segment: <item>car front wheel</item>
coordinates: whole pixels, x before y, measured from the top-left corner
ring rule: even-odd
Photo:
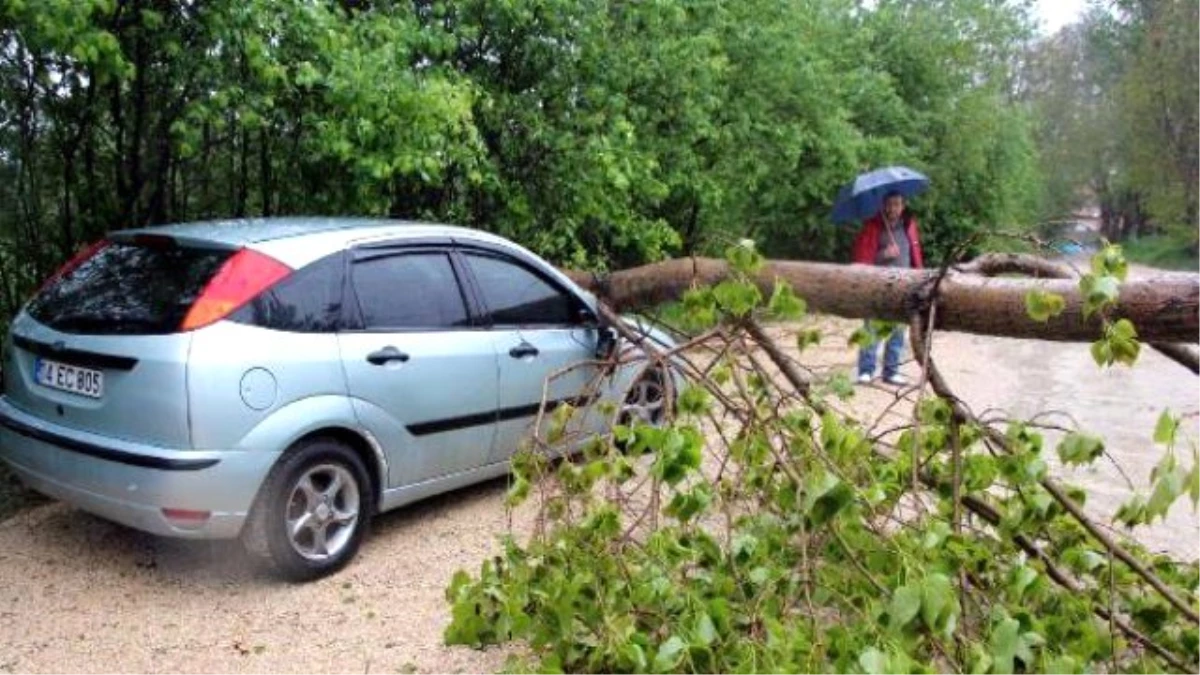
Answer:
[[[304,581],[318,578],[337,571],[354,557],[365,535],[373,506],[372,492],[366,470],[358,456],[343,444],[329,439],[317,439],[305,442],[289,451],[270,473],[252,513],[245,537],[247,548],[268,560],[279,575],[291,581]]]
[[[639,423],[657,427],[663,424],[667,410],[667,393],[664,381],[664,374],[659,368],[646,370],[631,387],[626,394],[620,410],[619,422],[624,425]]]

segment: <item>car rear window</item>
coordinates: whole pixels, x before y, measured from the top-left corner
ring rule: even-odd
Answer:
[[[249,303],[230,316],[232,321],[283,331],[309,333],[332,332],[338,330],[341,320],[342,310],[344,255],[340,251],[308,265],[258,295]]]
[[[188,311],[205,286],[233,252],[229,251],[154,244],[112,243],[62,277],[52,282],[30,302],[27,311],[36,320],[56,330],[69,333],[142,335],[167,334],[177,331]]]

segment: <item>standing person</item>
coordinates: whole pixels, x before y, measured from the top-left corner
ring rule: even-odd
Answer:
[[[899,192],[890,192],[885,196],[879,213],[865,221],[854,242],[851,256],[854,263],[903,268],[923,268],[923,254],[919,239],[916,219],[905,207],[904,197]],[[905,329],[899,325],[887,339],[884,351],[883,381],[900,387],[908,381],[898,371],[905,342]],[[858,358],[858,382],[864,384],[872,382],[876,366],[879,338],[873,335],[871,344],[861,349]],[[865,330],[872,331],[869,320]]]

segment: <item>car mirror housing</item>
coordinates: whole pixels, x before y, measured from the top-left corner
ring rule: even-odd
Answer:
[[[615,350],[618,342],[618,336],[616,330],[610,326],[597,326],[598,331],[596,345],[596,350],[595,354],[597,359],[606,360],[610,358]]]

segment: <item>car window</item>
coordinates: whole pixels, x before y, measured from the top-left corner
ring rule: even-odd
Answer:
[[[469,252],[464,255],[478,284],[483,301],[491,315],[493,322],[500,325],[570,325],[578,322],[578,302],[574,297],[558,288],[531,270],[513,261],[481,253]]]
[[[339,252],[310,264],[293,273],[287,278],[260,294],[230,317],[234,321],[284,331],[312,333],[317,332],[333,332],[338,330],[342,313],[344,255]]]
[[[352,279],[366,329],[404,329],[460,327],[470,324],[463,295],[447,254],[442,251],[400,254],[357,261],[353,267]]]
[[[173,333],[177,330],[193,303],[216,272],[230,256],[232,252],[176,246],[157,246],[121,243],[110,243],[69,273],[49,284],[29,305],[27,310],[36,320],[59,331],[71,333],[145,335]]]

